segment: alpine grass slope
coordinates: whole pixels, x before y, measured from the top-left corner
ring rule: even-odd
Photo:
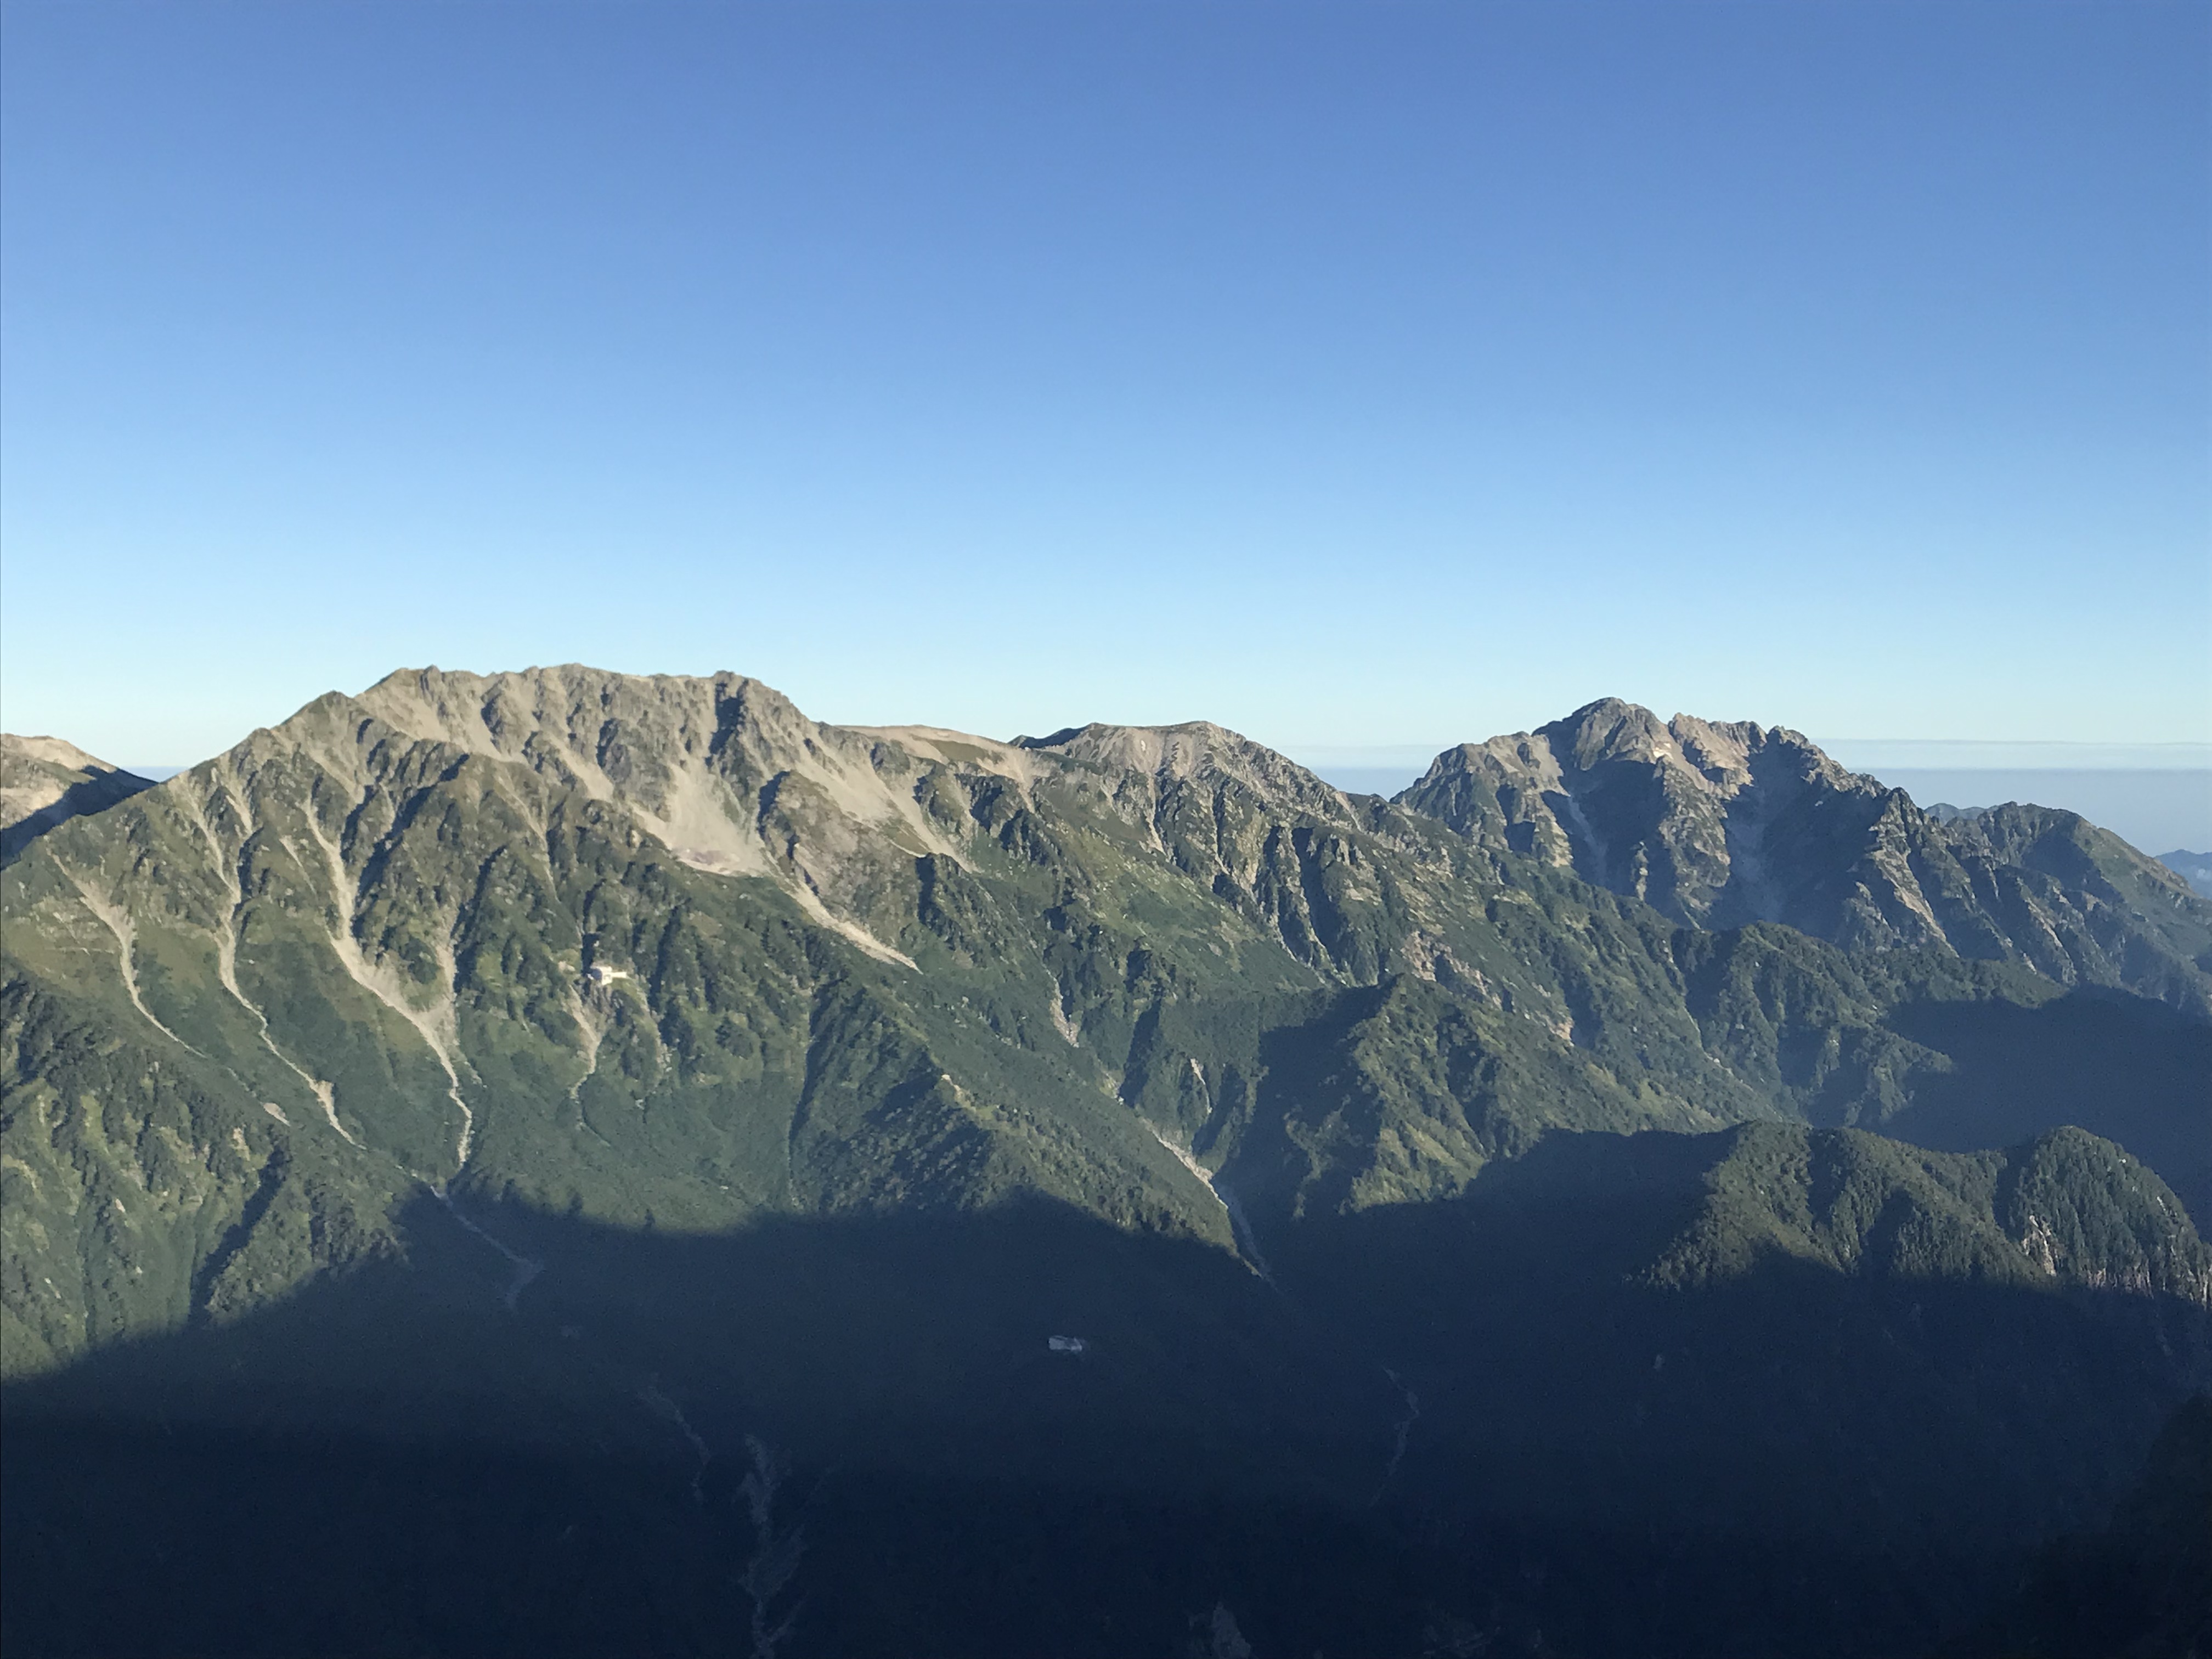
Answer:
[[[742,677],[634,678],[573,667],[490,677],[411,671],[307,709],[166,783],[13,840],[4,876],[6,1112],[0,1134],[0,1352],[9,1377],[10,1650],[261,1650],[571,1651],[1913,1651],[2004,1628],[2001,1600],[2052,1540],[2103,1526],[2167,1415],[2212,1381],[2212,1261],[2191,1218],[2212,1213],[2212,908],[2166,869],[2073,816],[2026,806],[1942,824],[1790,733],[1595,704],[1541,732],[1450,751],[1395,801],[1351,795],[1218,726],[1071,728],[1039,739],[824,726]],[[218,1595],[260,1549],[328,1532],[304,1589]],[[88,1588],[126,1557],[166,1583],[156,1620]]]

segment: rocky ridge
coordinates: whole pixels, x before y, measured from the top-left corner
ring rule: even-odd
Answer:
[[[1444,751],[1397,803],[1438,819],[1478,843],[1539,858],[1694,927],[1715,931],[1774,921],[1856,951],[1937,946],[1972,960],[2019,962],[2057,983],[2124,986],[2200,1013],[2212,1009],[2212,912],[2176,873],[2070,811],[2015,804],[1968,814],[1923,812],[1905,793],[1844,769],[1796,732],[1749,723],[1717,724],[1680,714],[1665,723],[1644,708],[1607,698],[1534,731]]]
[[[76,817],[100,811],[152,786],[150,782],[89,755],[66,741],[51,737],[0,733],[0,863],[10,859],[38,836]]]

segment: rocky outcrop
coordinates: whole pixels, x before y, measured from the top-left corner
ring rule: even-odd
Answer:
[[[1664,723],[1646,708],[1607,698],[1540,729],[1448,750],[1397,800],[1480,843],[1540,858],[1700,929],[1777,921],[1853,949],[1944,946],[1970,959],[2016,961],[2061,983],[2120,985],[2196,1011],[2212,1007],[2212,908],[2173,872],[2073,813],[2016,804],[1970,814],[1923,812],[1905,793],[1844,769],[1798,732],[1749,723],[1714,723],[1680,714]]]

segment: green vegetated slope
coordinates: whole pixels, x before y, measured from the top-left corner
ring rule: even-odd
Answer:
[[[1031,1650],[1077,1560],[1134,1524],[1132,1493],[1234,1493],[1396,1576],[1390,1650],[1587,1620],[1578,1650],[1610,1650],[1657,1605],[1684,1621],[1680,1650],[1699,1651],[1711,1598],[1638,1528],[1705,1538],[1771,1525],[1794,1572],[1838,1544],[1824,1512],[1895,1527],[1937,1552],[1894,1569],[1935,1597],[1886,1636],[1924,1638],[1971,1612],[1936,1558],[1968,1493],[2009,1482],[2001,1522],[1956,1532],[1966,1583],[2058,1528],[2093,1522],[2158,1419],[2204,1380],[2205,1255],[2187,1210],[2212,1198],[2203,1084],[2212,1036],[2180,954],[2201,902],[2133,924],[2133,868],[1986,830],[1994,890],[2084,950],[1971,949],[1962,928],[1858,940],[1859,948],[1722,909],[1498,832],[1418,792],[1397,803],[1345,797],[1271,751],[1209,726],[1089,728],[1006,743],[925,728],[838,728],[738,677],[394,675],[356,699],[333,694],[221,757],[28,844],[0,878],[7,1054],[0,1336],[12,1415],[196,1424],[271,1486],[307,1492],[316,1437],[742,1463],[750,1436],[825,1483],[811,1641],[896,1646],[895,1628],[976,1638],[972,1600],[915,1622],[863,1583],[952,1583],[1012,1490],[1121,1493],[1026,1541],[1005,1651]],[[1192,1559],[1278,1608],[1281,1632],[1362,1645],[1356,1608],[1259,1571],[1261,1510],[1159,1522],[1216,1539]],[[877,1527],[902,1504],[938,1517],[942,1547],[884,1568]],[[1530,1590],[1511,1539],[1556,1539],[1553,1591]],[[703,1498],[639,1524],[680,1554]],[[472,1549],[538,1550],[489,1518]],[[1575,1595],[1575,1574],[1628,1574],[1618,1595]],[[599,1492],[600,1474],[544,1473],[552,1491]]]
[[[2212,1258],[2162,1182],[2121,1148],[2077,1130],[2060,1130],[2008,1150],[1932,1153],[1861,1131],[1751,1123],[1706,1136],[1555,1134],[1525,1158],[1492,1165],[1455,1201],[1352,1212],[1299,1231],[1279,1253],[1278,1269],[1329,1322],[1358,1331],[1419,1395],[1430,1456],[1400,1474],[1413,1485],[1481,1470],[1480,1493],[1432,1492],[1432,1503],[1708,1532],[1735,1525],[1916,1548],[2020,1541],[2100,1516],[2174,1401],[2208,1376]],[[2142,1388],[2145,1368],[2166,1373],[2169,1391]]]
[[[775,1219],[714,1234],[608,1228],[486,1200],[471,1215],[544,1267],[507,1310],[512,1267],[426,1194],[395,1218],[406,1255],[362,1261],[251,1316],[101,1348],[66,1371],[13,1386],[6,1526],[11,1651],[471,1650],[516,1643],[549,1652],[740,1650],[757,1590],[774,1623],[797,1615],[788,1653],[1180,1653],[1219,1606],[1258,1652],[1430,1652],[1436,1631],[1504,1652],[1917,1651],[1998,1603],[2043,1539],[2099,1523],[2166,1413],[2208,1374],[2202,1286],[2212,1264],[2154,1177],[2111,1144],[2067,1132],[2003,1153],[1925,1154],[1860,1133],[1763,1123],[1704,1134],[1554,1135],[1522,1158],[1493,1160],[1455,1200],[1373,1206],[1308,1223],[1277,1240],[1270,1284],[1205,1241],[1124,1230],[1060,1204]],[[779,1475],[764,1534],[747,1492],[763,1456]],[[86,1593],[118,1570],[153,1599]],[[1082,1354],[1052,1352],[1046,1333],[1079,1334]]]
[[[151,787],[150,782],[96,758],[64,741],[49,737],[0,733],[0,864],[9,860],[38,836],[76,817],[94,813]]]

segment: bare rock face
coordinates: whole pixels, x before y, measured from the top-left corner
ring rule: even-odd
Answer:
[[[10,860],[31,840],[70,818],[98,811],[152,786],[150,782],[101,761],[64,740],[51,737],[0,734],[0,860]]]
[[[1719,724],[1679,714],[1665,723],[1644,708],[1607,698],[1539,729],[1447,750],[1398,801],[1482,843],[1542,859],[1616,892],[1638,898],[1681,923],[1710,930],[1778,921],[1850,948],[1945,947],[1971,959],[2016,961],[2061,983],[2120,984],[2195,1010],[2212,1006],[2212,912],[2175,872],[2071,812],[2020,805],[1940,819],[1873,778],[1847,771],[1798,732],[1748,722]]]
[[[1170,862],[1261,918],[1303,959],[1371,977],[1375,951],[1344,943],[1307,900],[1316,862],[1343,865],[1336,885],[1364,885],[1341,838],[1356,819],[1340,792],[1275,752],[1209,722],[1152,729],[1095,725],[1011,743],[931,727],[843,727],[811,720],[778,691],[740,675],[627,677],[569,665],[486,677],[430,669],[395,672],[355,699],[325,698],[331,740],[315,750],[350,788],[370,775],[369,751],[407,741],[528,768],[549,786],[598,801],[697,870],[773,879],[808,915],[884,962],[915,965],[892,939],[910,920],[895,900],[923,868],[933,883],[1007,853],[1040,868],[1061,864],[1071,830]],[[314,705],[283,729],[313,726]]]
[[[1096,724],[1066,730],[1044,738],[1017,738],[1014,743],[1024,750],[1063,757],[1094,769],[1152,780],[1155,792],[1164,799],[1182,786],[1233,787],[1251,796],[1349,823],[1352,818],[1340,792],[1280,754],[1211,722],[1199,721],[1164,727],[1134,727]]]

